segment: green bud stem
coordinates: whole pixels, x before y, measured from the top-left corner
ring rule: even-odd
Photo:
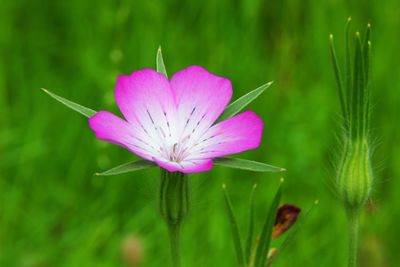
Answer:
[[[182,222],[187,213],[189,204],[189,195],[187,175],[179,172],[169,172],[161,168],[161,181],[159,195],[159,207],[161,215],[164,219],[168,226],[171,249],[172,261],[174,267],[180,267],[179,239]]]
[[[355,209],[352,209],[347,211],[348,222],[349,226],[349,242],[348,267],[356,267],[357,265],[358,242],[359,230],[359,220],[360,214],[359,210]]]

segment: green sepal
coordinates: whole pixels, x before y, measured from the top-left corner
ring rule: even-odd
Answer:
[[[363,57],[364,69],[365,91],[365,104],[364,108],[365,126],[364,124],[365,129],[364,130],[366,135],[368,135],[369,126],[370,108],[370,101],[369,80],[369,66],[370,60],[371,44],[370,40],[371,30],[371,25],[369,24],[368,23],[364,38],[363,45]]]
[[[362,46],[364,62],[363,61],[364,65],[365,81],[368,81],[369,75],[369,63],[371,43],[370,40],[371,30],[371,26],[372,25],[368,24],[364,36],[364,38]],[[368,86],[368,84],[365,85]]]
[[[351,132],[351,136],[353,140],[360,139],[365,136],[365,116],[364,112],[365,108],[365,96],[364,73],[363,54],[362,52],[360,35],[357,31],[356,35],[355,42],[353,78],[352,97],[352,111],[350,115],[352,116]]]
[[[259,162],[248,160],[237,158],[231,158],[225,157],[223,158],[217,158],[213,160],[214,164],[216,165],[233,168],[237,169],[248,170],[258,172],[281,172],[286,170],[283,168],[274,166]]]
[[[338,62],[335,49],[333,36],[331,33],[330,38],[330,49],[332,61],[334,69],[334,72],[338,89],[340,105],[342,113],[343,118],[346,122],[348,119],[348,114],[346,100],[346,96],[344,91],[342,77],[341,78],[341,73]],[[346,131],[348,125],[349,124],[345,123]]]
[[[232,117],[238,113],[245,107],[253,101],[263,93],[266,89],[272,85],[273,81],[269,81],[271,82],[266,83],[244,95],[232,103],[228,105],[224,111],[217,120],[216,123]]]
[[[164,74],[168,79],[168,75],[165,66],[162,54],[162,50],[160,45],[157,51],[156,62],[156,68],[157,72]]]
[[[138,161],[134,161],[123,164],[106,171],[100,173],[96,173],[95,175],[102,176],[109,176],[121,174],[136,171],[145,169],[156,166],[157,165],[153,162],[145,160],[136,160]]]
[[[368,138],[369,124],[370,98],[368,84],[369,75],[370,41],[370,33],[371,31],[370,24],[368,24],[363,40],[361,40],[360,33],[356,31],[354,50],[350,49],[350,36],[350,26],[351,18],[349,18],[345,30],[345,50],[344,79],[342,78],[333,42],[332,34],[330,37],[330,47],[335,77],[337,82],[340,104],[343,116],[344,137],[353,140],[363,139]]]
[[[351,102],[352,96],[351,92],[352,80],[352,63],[351,58],[350,37],[350,28],[351,18],[349,17],[346,24],[345,29],[345,34],[344,38],[345,42],[345,67],[344,65],[345,73],[345,86],[346,94],[347,102],[346,100],[347,106],[348,118],[346,123],[349,128],[351,124],[350,112],[351,113],[352,112],[351,107],[352,109]],[[350,135],[350,132],[346,133]]]
[[[69,108],[89,118],[96,114],[97,113],[96,111],[89,108],[83,106],[67,99],[57,95],[51,92],[46,89],[42,88],[42,90],[53,98]]]

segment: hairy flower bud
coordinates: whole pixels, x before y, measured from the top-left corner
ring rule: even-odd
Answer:
[[[371,46],[370,39],[370,25],[368,24],[364,38],[362,40],[359,32],[355,33],[353,56],[351,54],[349,36],[349,19],[346,29],[344,81],[342,78],[341,71],[337,60],[333,42],[333,35],[330,36],[331,46],[331,52],[338,89],[340,103],[343,119],[343,149],[341,159],[337,167],[337,189],[347,209],[358,209],[362,207],[370,196],[373,178],[371,163],[371,153],[369,141],[370,133],[370,127],[369,123],[370,111],[369,67],[370,50]]]
[[[344,130],[342,134],[343,153],[337,167],[337,178],[336,182],[337,190],[343,202],[347,212],[349,231],[349,244],[348,267],[357,267],[357,253],[360,211],[370,196],[372,190],[373,176],[371,164],[371,151],[369,142],[370,134],[370,88],[369,84],[370,54],[371,46],[370,37],[371,27],[368,23],[363,39],[358,31],[355,33],[354,44],[354,50],[350,50],[350,45],[349,26],[351,19],[350,17],[346,25],[345,44],[345,62],[344,67],[341,71],[336,55],[333,39],[333,35],[330,36],[331,49],[331,54],[338,91],[341,110],[343,119],[342,128]],[[344,69],[344,75],[341,74]]]
[[[373,174],[371,166],[370,153],[370,147],[366,139],[353,142],[349,142],[345,145],[340,166],[339,166],[337,174],[337,189],[346,207],[353,209],[359,209],[364,205],[370,196],[373,179]]]

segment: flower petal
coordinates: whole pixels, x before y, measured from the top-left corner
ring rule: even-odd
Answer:
[[[191,173],[202,172],[208,171],[212,169],[213,165],[212,160],[208,159],[204,159],[193,161],[183,161],[179,163],[154,158],[153,160],[161,167],[171,172],[173,172],[177,171],[189,174]]]
[[[256,148],[259,146],[262,136],[263,124],[262,120],[252,111],[246,111],[213,126],[209,130],[201,139],[203,139],[193,148],[191,155],[187,160],[190,160],[221,157],[226,155],[233,154]]]
[[[189,135],[193,141],[197,137],[203,135],[206,130],[213,124],[223,111],[231,99],[232,93],[232,89],[230,80],[212,74],[203,68],[198,66],[191,66],[174,74],[170,82],[175,98],[178,109],[178,116],[180,119],[180,138],[184,138]]]
[[[115,93],[115,98],[120,109],[125,118],[134,126],[139,128],[142,135],[146,142],[160,149],[176,141],[172,140],[177,135],[172,131],[176,130],[172,126],[176,124],[176,106],[173,93],[168,80],[165,76],[151,69],[144,69],[135,72],[130,75],[120,75],[118,78]]]
[[[134,127],[124,120],[113,114],[107,111],[99,111],[93,116],[89,120],[89,125],[96,135],[97,138],[108,142],[116,144],[125,148],[131,151],[141,157],[150,160],[156,155],[156,151],[147,144],[143,143],[140,138],[135,137]]]

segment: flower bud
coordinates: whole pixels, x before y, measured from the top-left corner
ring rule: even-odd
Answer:
[[[346,142],[342,156],[342,160],[338,169],[337,178],[337,189],[346,207],[350,209],[359,209],[364,205],[370,196],[372,186],[373,178],[370,156],[370,148],[367,140],[356,140],[358,141]]]
[[[272,233],[272,238],[276,238],[280,236],[292,227],[296,221],[298,216],[301,211],[301,209],[293,205],[287,204],[283,204],[278,210],[278,212],[276,216],[275,222]]]

